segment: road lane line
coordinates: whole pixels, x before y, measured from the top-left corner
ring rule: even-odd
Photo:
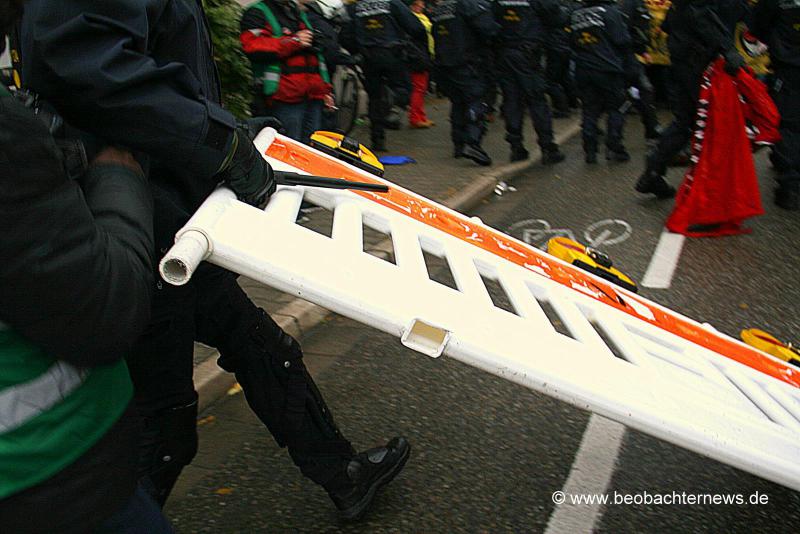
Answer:
[[[669,232],[665,229],[662,233],[657,246],[641,284],[642,286],[650,288],[665,289],[670,287],[672,279],[678,264],[685,239],[685,236]]]
[[[590,419],[566,482],[562,490],[567,496],[563,503],[556,506],[548,522],[545,534],[572,534],[578,532],[592,532],[602,512],[602,505],[598,503],[586,504],[572,504],[569,495],[603,495],[607,490],[616,465],[625,431],[624,425],[618,423],[597,415],[593,414]]]

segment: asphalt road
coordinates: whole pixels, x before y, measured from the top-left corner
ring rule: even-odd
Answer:
[[[399,434],[407,436],[414,447],[407,468],[378,498],[370,514],[359,524],[340,523],[324,491],[305,479],[250,412],[241,394],[233,394],[207,411],[201,421],[201,454],[182,480],[166,511],[179,532],[543,532],[550,525],[551,531],[657,532],[795,532],[800,518],[800,494],[612,423],[448,359],[433,360],[403,348],[395,338],[335,316],[303,339],[307,362],[345,434],[361,449]],[[603,239],[602,246],[625,272],[640,281],[647,268],[672,204],[644,198],[632,191],[644,150],[639,125],[630,120],[629,136],[634,162],[624,165],[585,166],[578,139],[565,146],[570,161],[553,169],[536,167],[513,183],[517,190],[489,200],[475,212],[485,223],[535,243],[549,233],[571,233],[580,241]],[[770,173],[764,154],[758,156],[766,214],[750,223],[752,235],[686,241],[670,288],[657,290],[643,289],[642,294],[734,336],[744,327],[759,326],[787,339],[797,339],[800,327],[797,315],[800,216],[772,207]],[[560,509],[555,520],[552,494],[574,482],[576,475],[600,476],[604,461],[609,474],[601,491],[610,494],[734,494],[767,496],[768,505],[614,505]],[[591,419],[595,432],[589,431],[591,455],[580,445]],[[677,185],[681,171],[675,171],[670,180]]]

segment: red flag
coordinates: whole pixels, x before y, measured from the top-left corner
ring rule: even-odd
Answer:
[[[670,231],[693,237],[729,235],[750,232],[741,226],[745,219],[762,214],[763,210],[748,132],[752,134],[755,142],[762,144],[773,142],[778,139],[779,114],[764,85],[747,70],[741,68],[735,79],[724,71],[724,60],[719,59],[706,70],[700,92],[697,125],[692,144],[692,163],[677,194],[675,206],[665,225]],[[747,120],[751,121],[751,128],[747,128]]]

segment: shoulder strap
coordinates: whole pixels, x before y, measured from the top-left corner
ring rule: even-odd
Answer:
[[[275,16],[271,9],[267,6],[263,0],[256,3],[251,6],[252,7],[259,10],[264,15],[273,31],[273,37],[278,38],[282,36],[282,27]]]

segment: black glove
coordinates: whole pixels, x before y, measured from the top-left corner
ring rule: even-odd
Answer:
[[[724,54],[725,64],[725,70],[728,74],[732,76],[736,76],[738,72],[741,68],[745,66],[745,62],[744,58],[740,55],[736,49],[732,49]]]
[[[239,127],[235,131],[228,165],[223,170],[224,181],[236,194],[240,200],[256,207],[264,206],[268,197],[276,190],[276,185],[273,172],[271,167],[258,152],[252,142],[246,129]]]
[[[260,116],[238,121],[238,126],[242,129],[246,131],[251,141],[265,128],[270,127],[281,133],[285,133],[284,126],[280,120],[271,116]]]

